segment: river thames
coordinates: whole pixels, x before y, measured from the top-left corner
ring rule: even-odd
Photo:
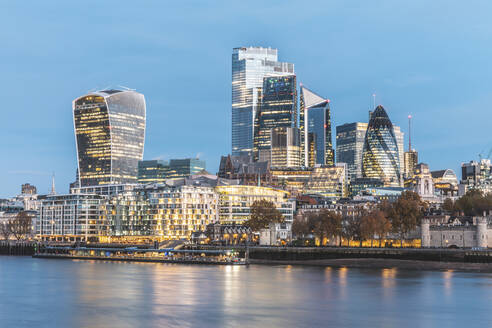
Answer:
[[[492,323],[492,274],[420,271],[405,271],[394,269],[362,269],[318,267],[251,265],[247,266],[216,266],[39,259],[0,256],[0,327],[274,327],[464,327],[490,327]]]

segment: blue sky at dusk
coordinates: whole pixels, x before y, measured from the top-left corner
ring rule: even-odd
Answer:
[[[413,114],[413,145],[419,152],[420,160],[429,164],[432,170],[451,168],[458,172],[461,162],[477,159],[480,152],[488,153],[491,148],[492,105],[492,3],[488,1],[283,1],[140,1],[0,1],[0,91],[2,100],[0,138],[0,198],[19,194],[21,184],[27,182],[36,185],[41,193],[49,192],[52,171],[56,174],[57,192],[68,192],[68,184],[75,179],[76,158],[71,107],[72,100],[91,90],[123,85],[145,94],[147,105],[146,159],[192,157],[197,155],[206,160],[208,171],[216,173],[220,156],[231,152],[231,53],[233,47],[252,45],[279,48],[279,60],[294,63],[298,81],[331,101],[333,126],[354,121],[365,121],[372,106],[372,94],[377,93],[377,102],[385,107],[392,121],[407,133],[407,115]]]

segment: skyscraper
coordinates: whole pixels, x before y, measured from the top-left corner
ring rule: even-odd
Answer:
[[[263,80],[266,75],[282,75],[294,73],[294,64],[288,63],[278,62],[278,53],[277,49],[257,47],[241,47],[233,49],[232,58],[232,155],[252,154],[253,150],[254,136],[254,121],[261,97],[263,84]]]
[[[385,186],[401,186],[401,167],[399,153],[399,149],[393,126],[386,112],[380,104],[371,115],[366,134],[364,144],[362,160],[362,174],[364,178],[374,178],[382,180]]]
[[[271,167],[301,167],[300,146],[299,129],[290,127],[281,127],[277,128],[271,129]]]
[[[329,100],[321,97],[305,87],[301,85],[300,92],[300,119],[301,141],[301,148],[303,161],[305,166],[312,166],[310,163],[334,166],[334,154],[332,142],[330,109],[329,104]],[[310,139],[314,144],[309,143]],[[310,155],[314,157],[310,159]]]
[[[336,163],[346,163],[349,178],[353,180],[357,178],[362,178],[362,157],[364,142],[368,124],[359,122],[345,124],[336,127]]]
[[[263,87],[263,91],[261,99],[261,105],[256,114],[254,130],[254,150],[257,160],[262,161],[270,161],[271,155],[271,130],[277,128],[282,128],[297,127],[297,92],[296,75],[287,75],[285,76],[269,76],[264,78]]]
[[[146,108],[144,95],[131,90],[104,90],[90,93],[74,100],[72,104],[78,161],[79,185],[83,187],[105,184],[131,183],[137,181],[137,162],[143,158],[146,120]]]

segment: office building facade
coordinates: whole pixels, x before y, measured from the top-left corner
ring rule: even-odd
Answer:
[[[331,121],[330,109],[329,104],[329,100],[321,97],[305,87],[301,85],[300,92],[300,102],[299,127],[301,131],[301,138],[300,138],[302,153],[303,165],[312,167],[316,164],[333,166],[335,158],[332,142]]]
[[[368,124],[366,123],[357,122],[340,125],[336,127],[336,163],[347,163],[347,171],[348,177],[352,180],[359,178],[362,178],[362,157],[365,137]]]
[[[264,78],[263,87],[263,93],[261,99],[261,105],[256,114],[254,132],[254,150],[257,161],[269,161],[271,156],[271,130],[277,128],[284,128],[297,127],[297,100],[296,75],[287,75],[285,76],[269,76]]]
[[[78,182],[79,186],[89,186],[107,184],[130,183],[137,181],[137,169],[138,161],[142,160],[144,148],[146,119],[146,108],[144,95],[131,90],[105,90],[97,92],[92,92],[74,100],[72,104],[76,143],[79,175]]]
[[[290,127],[289,128],[283,127],[271,129],[271,167],[301,167],[301,154],[299,133],[299,129]]]
[[[267,75],[277,75],[294,74],[294,64],[279,62],[277,49],[258,47],[240,47],[233,49],[232,58],[232,155],[253,154],[254,134],[254,121],[258,108],[260,104],[264,77]]]
[[[171,159],[170,161],[150,160],[140,161],[138,164],[138,183],[161,183],[168,179],[182,179],[201,172],[206,169],[206,161],[195,158],[188,158],[186,159]]]

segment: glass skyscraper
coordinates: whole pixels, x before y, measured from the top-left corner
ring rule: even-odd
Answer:
[[[364,144],[362,160],[362,174],[364,178],[372,178],[379,179],[383,182],[385,186],[401,186],[401,167],[400,162],[399,149],[393,126],[386,112],[383,107],[379,105],[371,115],[366,134]]]
[[[301,85],[300,92],[300,121],[301,139],[302,157],[304,166],[312,166],[316,164],[334,166],[334,154],[332,142],[331,123],[329,100],[321,97],[305,87]]]
[[[362,156],[366,132],[368,124],[360,122],[354,122],[341,125],[336,127],[336,163],[346,163],[349,178],[353,180],[357,178],[362,178]]]
[[[143,157],[146,121],[146,108],[144,95],[131,90],[103,90],[85,95],[74,100],[72,105],[78,162],[79,182],[81,187],[109,184],[133,183],[137,181],[137,164]]]
[[[271,154],[271,130],[277,128],[282,128],[297,127],[297,84],[295,75],[288,75],[284,76],[269,76],[264,78],[263,87],[263,91],[261,99],[261,105],[256,114],[254,130],[254,147],[255,157],[260,161],[269,161]]]
[[[294,64],[288,63],[278,62],[278,53],[277,49],[257,47],[240,47],[233,49],[232,58],[232,155],[240,155],[247,154],[252,155],[253,151],[254,135],[254,121],[261,97],[263,84],[263,80],[266,75],[282,75],[294,73]]]
[[[170,161],[154,160],[150,160],[140,161],[138,164],[138,183],[160,183],[164,182],[168,179],[181,179],[202,172],[206,169],[206,161],[195,158],[187,158],[185,159],[171,159]]]

